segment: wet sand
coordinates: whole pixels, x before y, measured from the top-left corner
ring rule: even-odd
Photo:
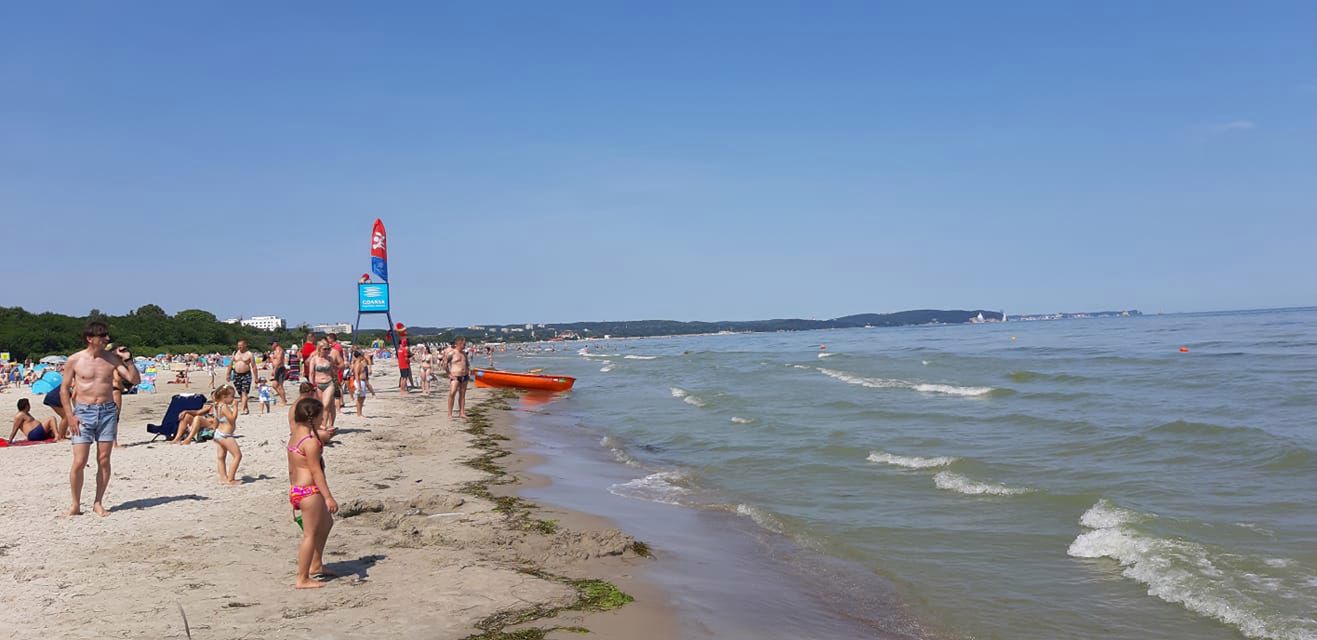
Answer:
[[[595,632],[593,637],[670,638],[674,629],[664,595],[641,576],[652,561],[636,556],[631,539],[606,521],[565,510],[531,511],[529,519],[559,519],[557,530],[544,532],[494,509],[497,503],[472,494],[472,485],[492,476],[463,463],[482,454],[465,422],[447,420],[440,396],[399,398],[393,390],[366,401],[366,417],[340,415],[338,441],[326,452],[327,478],[341,507],[326,549],[326,566],[341,575],[319,590],[292,590],[299,533],[286,497],[286,409],[240,417],[237,430],[243,454],[239,487],[218,484],[214,444],[172,445],[150,441],[144,425],[159,418],[177,386],[161,385],[160,393],[127,396],[107,502],[109,518],[90,515],[96,464],[86,469],[82,516],[67,517],[69,444],[59,443],[0,450],[10,489],[0,494],[0,595],[8,605],[0,615],[0,636],[19,638],[79,637],[176,638],[193,638],[286,638],[321,637],[461,638],[480,633],[477,623],[503,612],[562,607],[578,602],[578,590],[554,577],[611,579],[638,598],[634,603],[607,613],[560,612],[556,617],[527,623],[538,627],[583,626]],[[491,431],[510,431],[510,413],[485,407]],[[377,390],[389,389],[397,374],[384,367],[375,378]],[[471,390],[471,405],[499,402],[490,392]],[[11,391],[0,395],[0,404],[10,406],[24,395]],[[555,631],[549,637],[578,637],[573,632]],[[192,384],[192,391],[208,391],[208,384]],[[39,406],[34,412],[40,418],[50,412]]]

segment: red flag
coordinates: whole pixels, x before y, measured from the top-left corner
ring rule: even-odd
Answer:
[[[388,282],[387,259],[387,242],[385,228],[381,220],[377,218],[373,225],[371,245],[371,270],[383,281]]]

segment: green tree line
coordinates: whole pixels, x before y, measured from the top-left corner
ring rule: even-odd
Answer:
[[[221,322],[210,312],[198,309],[183,310],[171,316],[155,304],[146,304],[123,316],[108,316],[93,308],[87,316],[77,317],[53,313],[31,313],[19,307],[0,307],[0,351],[8,351],[14,360],[38,359],[47,355],[67,355],[85,347],[82,332],[87,322],[94,318],[105,322],[115,343],[126,346],[136,354],[149,356],[159,353],[203,353],[232,351],[238,339],[247,339],[252,350],[265,351],[275,339],[286,345],[299,344],[306,331],[305,327],[272,331]]]

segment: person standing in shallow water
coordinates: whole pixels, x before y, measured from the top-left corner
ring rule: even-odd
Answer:
[[[84,477],[83,472],[88,460],[92,442],[97,445],[97,480],[93,511],[103,517],[108,516],[103,500],[111,475],[111,456],[117,435],[118,409],[114,402],[113,389],[115,373],[134,385],[141,382],[140,374],[132,363],[132,354],[122,345],[112,353],[105,348],[110,341],[108,328],[103,322],[88,323],[83,333],[86,348],[74,354],[66,364],[60,390],[61,404],[68,409],[68,431],[73,449],[73,462],[70,472],[70,483],[72,502],[68,515],[81,515],[80,498]],[[78,403],[72,402],[75,390]]]

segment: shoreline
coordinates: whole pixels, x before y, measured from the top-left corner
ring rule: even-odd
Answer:
[[[366,401],[366,418],[341,414],[338,439],[326,452],[329,480],[341,505],[326,550],[326,565],[341,575],[317,591],[292,590],[298,532],[286,496],[286,407],[239,418],[242,486],[220,486],[215,477],[213,444],[184,446],[150,442],[143,425],[161,416],[175,388],[163,387],[160,394],[127,395],[107,500],[110,517],[67,517],[69,451],[67,443],[0,450],[0,462],[23,487],[0,495],[0,524],[7,535],[0,543],[0,594],[10,603],[0,621],[9,637],[207,637],[352,637],[364,634],[405,638],[494,638],[502,630],[528,633],[520,637],[569,637],[547,628],[584,627],[600,631],[628,623],[628,637],[667,640],[671,616],[639,575],[650,562],[636,555],[633,539],[603,522],[556,509],[542,511],[564,524],[536,530],[498,509],[499,503],[469,493],[471,487],[492,479],[467,463],[483,454],[468,426],[442,418],[441,396],[399,398],[391,393]],[[511,412],[497,410],[496,394],[472,389],[469,414],[484,414],[485,426],[494,433],[510,430]],[[611,577],[641,597],[614,612],[603,612],[625,603],[625,598],[595,576]],[[85,507],[94,491],[94,461],[83,494]],[[397,374],[387,369],[375,378],[382,390]],[[20,393],[0,393],[0,402],[13,402]],[[184,391],[203,392],[204,384]]]
[[[565,416],[537,407],[516,407],[520,459],[511,464],[526,481],[517,485],[519,495],[526,495],[547,509],[607,514],[606,522],[643,536],[659,560],[647,568],[646,576],[668,600],[681,638],[755,637],[772,640],[817,637],[936,638],[904,605],[889,581],[859,566],[821,554],[761,524],[751,512],[624,497],[609,487],[633,482],[637,475],[649,475],[656,470],[622,463],[600,444],[601,434]]]

